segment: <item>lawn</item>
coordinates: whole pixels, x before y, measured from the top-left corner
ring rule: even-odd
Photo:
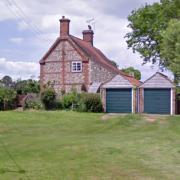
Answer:
[[[164,180],[168,179],[173,180],[179,179],[180,175],[180,116],[165,117],[157,116],[156,122],[148,122],[146,117],[138,115],[114,116],[110,118],[102,118],[103,114],[67,112],[46,112],[42,111],[38,112],[13,112],[0,112],[0,180],[77,180],[114,180],[118,179],[127,180],[135,179],[142,180],[152,180],[157,179]]]

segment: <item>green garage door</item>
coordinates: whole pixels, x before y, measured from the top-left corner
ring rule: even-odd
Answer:
[[[128,113],[132,112],[132,89],[106,89],[106,112],[111,113]]]
[[[144,112],[146,113],[163,114],[170,114],[170,108],[171,90],[169,89],[144,89]]]

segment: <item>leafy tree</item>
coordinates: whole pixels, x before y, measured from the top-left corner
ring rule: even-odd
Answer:
[[[162,36],[162,31],[163,31],[167,28],[168,24],[171,19],[179,19],[180,17],[180,1],[178,0],[161,0],[160,3],[155,3],[151,5],[147,5],[147,3],[145,6],[133,11],[132,12],[128,17],[128,19],[130,22],[129,26],[132,30],[132,32],[126,34],[127,41],[128,47],[133,49],[134,52],[139,52],[143,58],[145,64],[147,62],[155,63],[159,63],[160,68],[161,67],[166,67],[166,62],[165,64],[164,58],[161,58],[161,46],[163,37]]]
[[[16,103],[16,91],[13,91],[15,90],[9,88],[3,87],[4,88],[0,88],[0,110],[4,110],[13,109],[15,107]]]
[[[166,30],[162,32],[162,36],[163,38],[161,46],[161,54],[164,59],[164,61],[167,67],[174,73],[175,77],[175,82],[176,82],[180,81],[180,21],[176,20],[171,20]]]
[[[15,85],[15,89],[19,95],[20,94],[35,93],[39,93],[40,89],[40,87],[39,82],[35,80],[30,79],[28,80],[18,80]]]
[[[139,80],[141,79],[141,72],[139,70],[135,69],[132,67],[127,67],[129,68],[122,69],[122,71],[128,74],[133,74],[136,79]]]
[[[13,85],[13,81],[11,77],[6,75],[6,76],[3,77],[1,81],[2,84],[6,87],[12,87]]]

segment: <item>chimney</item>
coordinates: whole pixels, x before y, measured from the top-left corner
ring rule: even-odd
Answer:
[[[61,16],[63,17],[59,20],[60,22],[60,37],[68,36],[69,34],[69,26],[70,20],[66,18],[64,17],[66,16]]]
[[[94,33],[90,25],[88,25],[88,30],[85,30],[82,32],[83,36],[83,40],[89,43],[93,46],[93,35]]]

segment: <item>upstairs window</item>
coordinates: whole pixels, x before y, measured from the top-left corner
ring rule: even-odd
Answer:
[[[71,71],[74,72],[82,72],[82,62],[80,61],[73,61],[71,65]]]

